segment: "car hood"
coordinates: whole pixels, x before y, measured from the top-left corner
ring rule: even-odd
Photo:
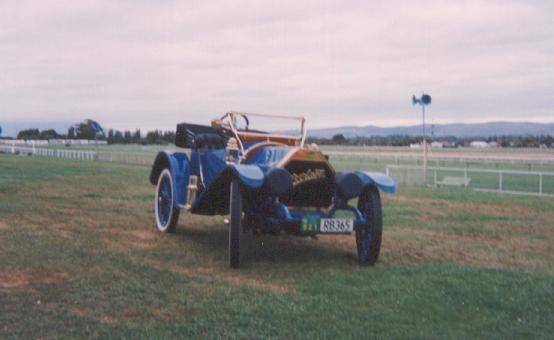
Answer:
[[[307,149],[296,147],[274,146],[266,146],[268,147],[263,147],[256,151],[246,162],[246,164],[252,164],[257,165],[264,169],[275,167],[284,167],[291,161],[295,160],[302,161],[300,160],[309,161],[316,161],[328,163],[328,161],[324,155],[320,151]]]

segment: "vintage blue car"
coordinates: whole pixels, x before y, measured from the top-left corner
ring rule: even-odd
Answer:
[[[382,235],[382,213],[380,191],[393,194],[397,189],[393,179],[384,174],[358,171],[348,172],[336,172],[326,156],[314,145],[305,145],[306,132],[305,118],[236,112],[229,112],[209,126],[183,123],[177,125],[175,146],[191,149],[190,158],[186,150],[174,152],[165,151],[157,154],[150,175],[150,182],[156,186],[155,205],[156,228],[161,232],[175,231],[181,208],[193,214],[214,215],[229,215],[229,263],[231,267],[239,267],[241,260],[241,239],[252,233],[278,234],[282,232],[300,236],[314,236],[318,234],[341,234],[355,232],[359,264],[372,265],[378,260]],[[252,129],[249,122],[256,117],[295,121],[301,126],[297,135],[270,133]],[[356,199],[357,205],[350,205],[348,201]]]

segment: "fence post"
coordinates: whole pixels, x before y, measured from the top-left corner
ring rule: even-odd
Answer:
[[[500,170],[499,175],[499,191],[502,192],[503,190],[503,174]]]
[[[437,185],[437,171],[438,170],[434,169],[434,186],[436,189]]]
[[[542,195],[543,193],[543,177],[542,173],[540,174],[539,175],[539,195]]]
[[[386,166],[385,171],[386,175],[389,176],[390,176],[390,173],[389,168],[390,167]]]
[[[467,176],[468,178],[467,173],[467,165],[465,169],[464,167],[464,183],[467,183]]]

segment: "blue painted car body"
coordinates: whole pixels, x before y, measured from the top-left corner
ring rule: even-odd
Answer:
[[[282,163],[294,148],[283,146],[262,147],[251,157],[242,163],[226,162],[226,149],[193,149],[189,156],[183,152],[162,151],[158,153],[153,165],[150,177],[151,184],[155,184],[160,173],[164,168],[169,168],[172,176],[174,190],[173,201],[174,206],[188,209],[191,213],[211,215],[228,213],[229,199],[229,187],[232,179],[238,179],[245,193],[245,212],[251,220],[270,231],[277,231],[290,225],[292,230],[298,230],[297,226],[308,216],[315,216],[319,218],[332,218],[340,210],[352,213],[356,223],[366,223],[365,219],[357,208],[348,204],[349,197],[341,197],[338,190],[333,195],[332,204],[325,209],[310,209],[288,206],[267,190],[265,183],[270,171],[278,167],[282,167]],[[393,179],[385,174],[372,172],[357,172],[340,173],[351,176],[352,185],[359,186],[359,192],[370,186],[374,186],[386,193],[393,194],[397,187]],[[185,207],[190,176],[196,176],[200,179],[201,187],[195,199],[190,205]],[[352,182],[353,177],[358,178],[360,185],[357,181]]]
[[[226,164],[224,157],[224,150],[192,150],[190,160],[187,154],[182,152],[164,151],[159,152],[156,157],[153,164],[150,177],[150,182],[155,185],[159,175],[164,168],[169,168],[172,175],[173,185],[175,192],[173,196],[173,204],[176,206],[184,206],[187,199],[187,190],[190,176],[195,175],[202,178],[205,189],[197,200],[193,206],[198,206],[204,196],[208,193],[217,189],[216,184],[217,180],[226,177],[230,178],[235,177],[239,179],[243,185],[254,190],[262,185],[264,177],[263,173],[259,167],[255,165],[243,164]]]
[[[353,173],[355,173],[362,181],[364,185],[375,185],[384,192],[390,194],[394,194],[397,189],[397,185],[395,181],[391,177],[386,175],[386,174],[374,172],[361,172],[357,171]]]

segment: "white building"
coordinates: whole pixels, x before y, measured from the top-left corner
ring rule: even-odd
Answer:
[[[473,148],[487,148],[491,147],[488,142],[482,141],[473,141],[470,143],[470,147]]]

